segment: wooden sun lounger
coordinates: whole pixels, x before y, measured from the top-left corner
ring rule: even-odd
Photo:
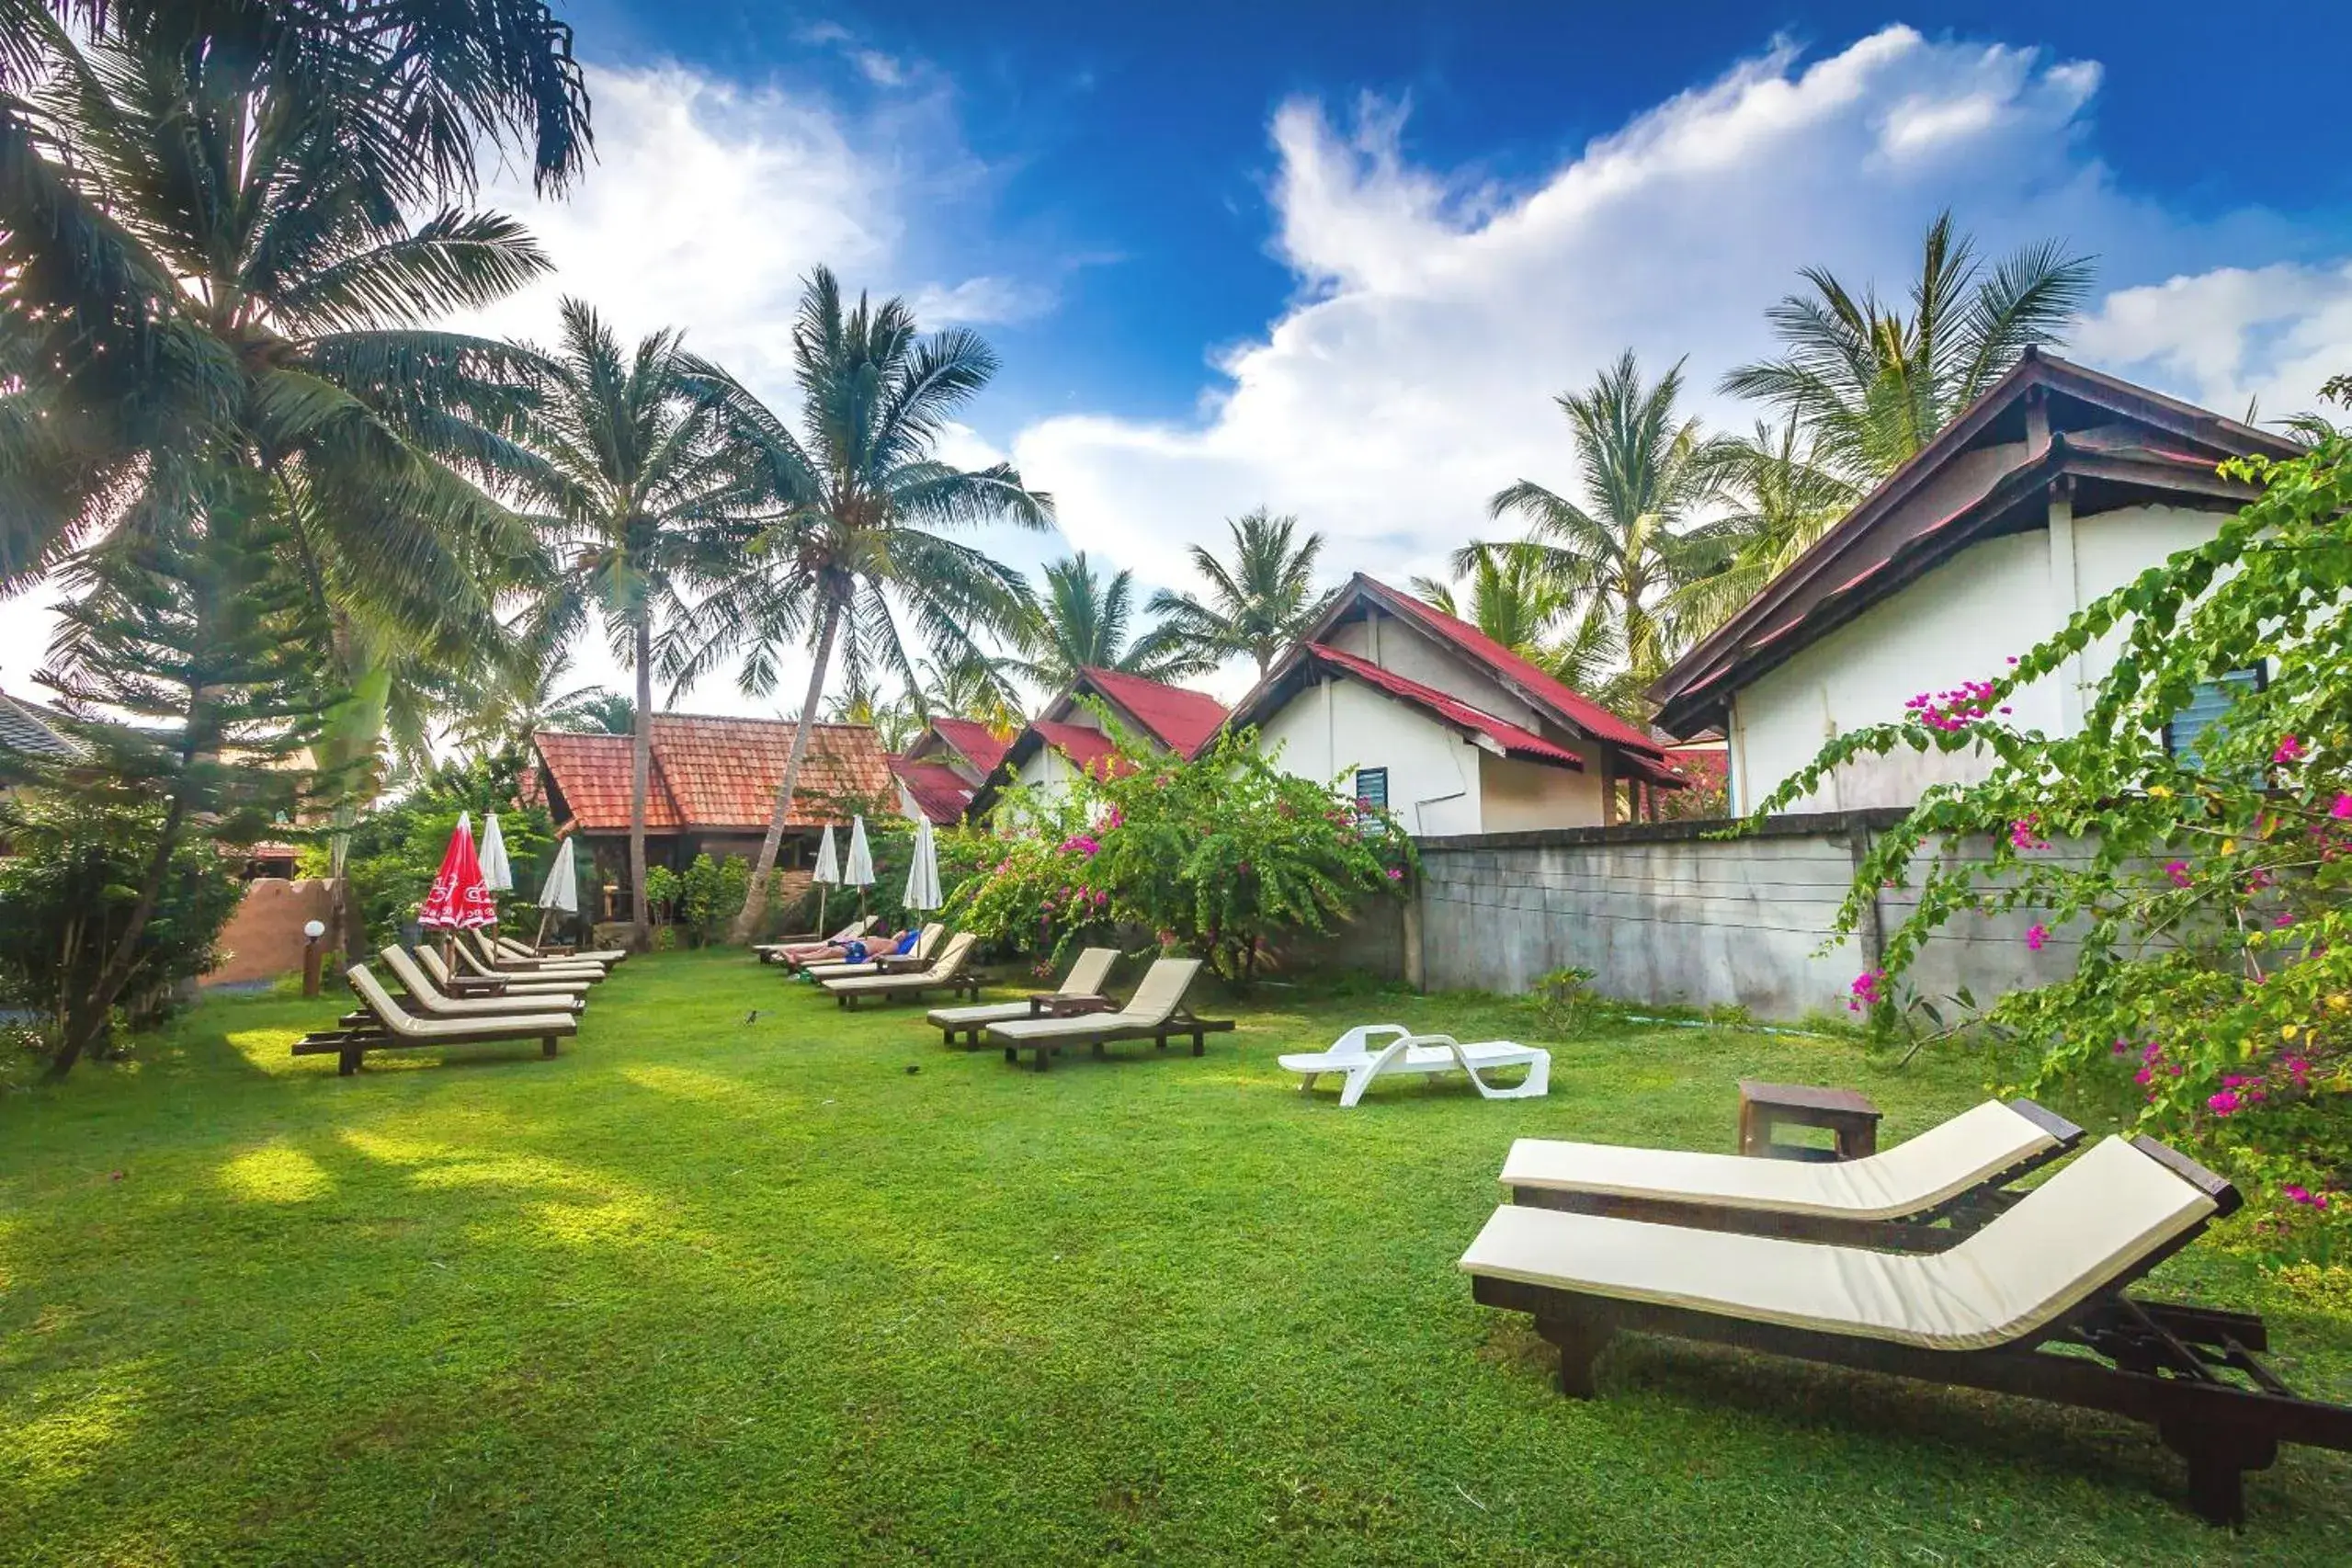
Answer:
[[[829,962],[787,965],[799,974],[821,981],[856,976],[878,975],[883,972],[883,967],[877,958],[862,963]],[[932,923],[921,927],[915,948],[904,955],[881,955],[904,960],[924,960],[928,959],[946,934],[945,924]]]
[[[512,937],[501,936],[495,938],[495,948],[501,957],[517,961],[549,962],[557,964],[593,963],[610,967],[619,965],[631,956],[627,949],[599,949],[585,951],[571,949],[549,953]]]
[[[347,970],[347,979],[362,1002],[365,1013],[348,1016],[335,1029],[312,1032],[292,1045],[292,1055],[336,1054],[340,1076],[353,1074],[367,1051],[539,1040],[543,1057],[556,1056],[559,1039],[577,1033],[577,1017],[570,1012],[519,1013],[496,1017],[420,1018],[400,1006],[363,963]]]
[[[1517,1204],[1679,1226],[1901,1251],[1934,1252],[1951,1247],[2010,1208],[2021,1194],[2011,1185],[2077,1148],[2084,1131],[2031,1099],[1983,1103],[1894,1147],[1860,1159],[1832,1163],[1767,1160],[1736,1155],[1523,1139],[1514,1142],[1500,1179]]]
[[[1020,1001],[936,1008],[926,1014],[926,1021],[943,1030],[946,1045],[955,1046],[959,1032],[965,1035],[969,1043],[977,1045],[989,1025],[1046,1015],[1046,1005],[1077,998],[1103,1000],[1108,1011],[1108,1000],[1099,994],[1119,955],[1117,949],[1091,948],[1084,949],[1054,992],[1035,994]]]
[[[1162,959],[1153,964],[1125,1008],[1112,1009],[1108,998],[1100,998],[1101,1006],[1074,1006],[1062,1015],[1009,1020],[990,1026],[988,1039],[1004,1049],[1006,1062],[1017,1062],[1020,1051],[1033,1051],[1035,1070],[1047,1071],[1050,1055],[1074,1042],[1091,1046],[1094,1056],[1104,1057],[1108,1042],[1149,1039],[1164,1051],[1172,1039],[1190,1035],[1195,1057],[1204,1053],[1206,1033],[1233,1030],[1233,1020],[1200,1019],[1183,1006],[1183,998],[1201,966],[1199,960]]]
[[[755,945],[753,950],[762,963],[783,962],[787,949],[824,943],[829,945],[841,943],[860,937],[875,924],[875,918],[869,916],[852,921],[829,937],[818,932],[784,937],[771,942]]]
[[[2229,1182],[2153,1140],[2109,1138],[2093,1147],[1973,1235],[1937,1254],[1892,1253],[1511,1205],[1498,1208],[1461,1261],[1478,1303],[1532,1315],[1539,1334],[1559,1350],[1562,1392],[1594,1398],[1596,1360],[1619,1331],[1667,1335],[2103,1411],[2146,1422],[2187,1462],[2190,1507],[2217,1524],[2243,1521],[2243,1472],[2271,1465],[2281,1441],[2352,1450],[2352,1407],[2300,1397],[2259,1358],[2268,1349],[2266,1325],[2254,1314],[2139,1301],[2126,1290],[2241,1203]]]
[[[506,996],[524,1004],[537,998],[580,997],[595,982],[589,979],[540,979],[527,975],[483,974],[478,966],[463,973],[451,973],[436,945],[425,944],[415,949],[415,960],[437,987],[451,996]]]
[[[859,1000],[870,997],[888,999],[922,996],[942,989],[951,995],[967,994],[976,999],[982,985],[979,977],[965,973],[966,964],[979,938],[971,933],[961,933],[949,941],[937,959],[926,969],[912,972],[892,973],[886,966],[872,975],[855,975],[823,981],[824,990],[835,996],[839,1006],[852,1009]]]
[[[473,973],[487,978],[576,980],[597,983],[608,976],[603,965],[590,964],[570,965],[551,961],[502,960],[473,933],[462,933],[453,947],[461,965]]]
[[[424,1017],[507,1017],[525,1008],[534,1012],[583,1011],[585,999],[576,994],[549,994],[520,1000],[505,996],[454,996],[444,994],[409,954],[396,944],[381,949],[380,959],[403,987],[414,1010]]]

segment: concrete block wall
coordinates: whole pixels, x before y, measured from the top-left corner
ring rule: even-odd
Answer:
[[[1871,832],[1899,818],[1899,812],[1813,814],[1776,819],[1758,834],[1725,841],[1701,836],[1722,824],[1669,824],[1422,839],[1419,908],[1420,968],[1427,988],[1524,993],[1544,973],[1568,967],[1592,971],[1595,989],[1612,998],[1650,1006],[1741,1006],[1760,1018],[1786,1020],[1844,1011],[1853,978],[1876,963],[1880,937],[1907,915],[1916,900],[1899,889],[1881,893],[1876,920],[1823,952]],[[2061,937],[2036,955],[2023,941],[2031,915],[1982,920],[1929,944],[1910,981],[1929,994],[1968,986],[1981,1005],[2016,986],[2043,983],[2071,971],[2074,947]]]

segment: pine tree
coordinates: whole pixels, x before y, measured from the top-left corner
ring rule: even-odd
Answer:
[[[264,477],[244,465],[228,465],[157,477],[127,525],[68,571],[69,596],[42,680],[63,695],[89,753],[54,772],[52,787],[128,803],[161,801],[164,811],[127,918],[88,991],[65,1002],[65,1029],[50,1063],[50,1076],[61,1078],[104,1031],[134,967],[140,939],[179,847],[198,834],[222,844],[250,844],[295,816],[316,786],[301,756],[322,730],[334,696],[320,686],[318,651],[327,631],[316,601],[280,565],[291,539]]]

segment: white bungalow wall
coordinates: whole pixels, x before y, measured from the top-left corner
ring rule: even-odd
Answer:
[[[2136,506],[2074,519],[2062,502],[2053,508],[2051,527],[1980,542],[1741,688],[1733,699],[1730,729],[1733,810],[1744,812],[1812,758],[1825,740],[1853,729],[1901,718],[1910,697],[2000,675],[2007,662],[2059,629],[2077,608],[2130,581],[2148,566],[2213,536],[2221,516],[2181,508]],[[1858,759],[1789,810],[1830,811],[1910,805],[1929,783],[1979,780],[1992,766],[1989,753],[1970,750]],[[2013,722],[2059,734],[2078,729],[2085,696],[2111,669],[2119,640],[2113,636],[2095,645],[2061,678],[2046,679],[2015,694]]]
[[[1472,834],[1488,830],[1481,808],[1483,751],[1423,713],[1351,680],[1333,680],[1305,689],[1269,718],[1261,728],[1260,747],[1288,773],[1352,790],[1352,773],[1357,767],[1386,767],[1390,807],[1409,832],[1426,835]]]

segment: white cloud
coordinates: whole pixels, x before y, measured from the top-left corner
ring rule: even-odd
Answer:
[[[1717,422],[1743,427],[1754,413],[1711,392],[1724,369],[1770,349],[1762,312],[1812,263],[1898,291],[1915,271],[1917,238],[1933,214],[1949,204],[1992,254],[2052,233],[2100,256],[2101,282],[2117,289],[2082,339],[2085,358],[2155,361],[2158,383],[2198,395],[2257,381],[2272,411],[2301,405],[2324,369],[2352,368],[2352,279],[2324,268],[2211,273],[2217,261],[2260,259],[2284,226],[2257,213],[2199,228],[2122,193],[2087,145],[2096,63],[2051,61],[2030,50],[1933,41],[1893,27],[1810,63],[1782,45],[1641,115],[1523,189],[1501,191],[1417,165],[1407,154],[1403,108],[1368,97],[1341,123],[1312,101],[1285,103],[1272,119],[1274,252],[1295,272],[1298,298],[1257,338],[1222,355],[1193,420],[1149,424],[1085,414],[1049,418],[1019,433],[1013,449],[1027,479],[1054,492],[1072,542],[1165,582],[1184,580],[1183,546],[1218,538],[1221,519],[1262,502],[1330,535],[1327,566],[1393,574],[1433,567],[1450,546],[1490,531],[1483,498],[1518,476],[1571,484],[1570,449],[1552,398],[1630,345],[1653,374],[1687,355],[1693,406]],[[2194,274],[2157,299],[2138,286],[2175,272]],[[2246,345],[2267,330],[2276,341],[2250,365]]]

